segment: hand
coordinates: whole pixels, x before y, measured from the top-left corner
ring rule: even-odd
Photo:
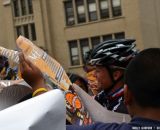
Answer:
[[[97,81],[93,81],[89,80],[88,83],[89,85],[88,86],[91,91],[92,91],[93,95],[97,95],[102,89],[98,84],[98,82]]]
[[[43,88],[42,87],[46,88],[45,82],[43,76],[43,75],[39,69],[27,59],[25,58],[23,53],[20,53],[19,55],[20,65],[20,69],[22,77],[33,89],[33,91],[34,91],[39,88]]]

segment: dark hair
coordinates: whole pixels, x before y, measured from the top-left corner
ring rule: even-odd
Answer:
[[[0,72],[3,68],[4,67],[8,68],[9,66],[8,58],[4,56],[0,55]]]
[[[77,74],[71,73],[67,73],[67,74],[73,84],[74,83],[77,81],[78,81],[85,86],[84,87],[84,88],[87,93],[88,91],[88,83],[86,79]],[[81,87],[81,86],[80,85],[80,87]]]
[[[126,70],[125,77],[125,82],[128,86],[129,90],[132,92],[136,102],[139,106],[146,107],[160,107],[160,48],[151,48],[142,51],[130,62]]]
[[[90,51],[85,52],[85,54],[83,58],[83,62],[85,66],[86,65],[91,64],[88,62],[92,59],[91,58],[92,49],[88,50]]]

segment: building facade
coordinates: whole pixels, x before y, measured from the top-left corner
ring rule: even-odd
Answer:
[[[137,47],[140,49],[151,47],[160,47],[160,1],[158,0],[150,1],[152,0],[1,0],[0,5],[0,45],[9,48],[14,49],[16,39],[19,35],[23,35],[33,41],[37,45],[47,50],[49,54],[62,64],[66,71],[78,73],[83,75],[83,69],[82,71],[83,61],[83,57],[86,51],[92,48],[100,42],[111,39],[130,38],[135,38],[137,42]]]

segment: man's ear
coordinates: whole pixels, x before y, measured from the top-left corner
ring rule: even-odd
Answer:
[[[119,79],[123,74],[123,71],[121,70],[116,70],[115,72],[114,70],[113,77],[115,81]]]
[[[126,106],[130,106],[132,103],[133,99],[132,94],[128,88],[128,87],[125,83],[124,88],[124,103]]]

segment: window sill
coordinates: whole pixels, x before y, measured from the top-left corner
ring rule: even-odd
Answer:
[[[72,66],[69,66],[69,69],[82,68],[84,66],[82,65],[76,65]]]
[[[25,18],[32,17],[35,15],[31,14],[27,14],[25,15],[18,16],[16,17],[14,16],[15,21],[17,19]]]

